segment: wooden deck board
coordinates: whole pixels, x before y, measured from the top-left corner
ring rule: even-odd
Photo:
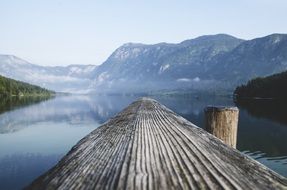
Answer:
[[[148,189],[287,189],[287,180],[266,167],[225,144],[202,129],[197,127],[188,121],[152,99],[142,98],[129,106],[117,115],[82,139],[72,149],[57,165],[33,182],[27,189]]]

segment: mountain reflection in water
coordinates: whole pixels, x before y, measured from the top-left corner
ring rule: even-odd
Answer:
[[[57,161],[71,149],[78,141],[138,98],[137,96],[60,96],[47,100],[26,102],[22,108],[18,102],[14,107],[9,103],[5,103],[3,99],[0,100],[0,105],[9,105],[11,106],[1,106],[0,121],[0,189],[18,189],[28,184],[37,177],[57,163]],[[237,149],[264,164],[282,175],[287,176],[287,151],[286,147],[287,141],[287,129],[286,124],[280,120],[275,120],[273,116],[261,115],[260,117],[256,116],[248,108],[238,105],[240,109]],[[186,96],[154,96],[152,97],[187,119],[200,127],[204,127],[204,108],[209,105],[234,105],[232,98],[209,96],[202,96],[198,97],[191,95]],[[279,114],[274,111],[269,114]],[[282,116],[285,112],[282,110]]]

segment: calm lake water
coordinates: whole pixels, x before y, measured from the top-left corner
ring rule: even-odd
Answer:
[[[62,96],[51,99],[44,100],[36,99],[0,99],[0,189],[19,189],[27,185],[34,179],[46,171],[58,162],[61,157],[65,154],[82,138],[101,124],[138,98],[133,96]],[[262,102],[257,102],[253,104],[239,104],[240,113],[237,149],[248,155],[284,176],[287,176],[287,112],[283,110],[269,111],[262,111],[269,107],[278,108],[271,102]],[[200,127],[204,127],[204,120],[203,109],[208,105],[234,105],[232,98],[203,96],[198,97],[192,96],[156,96],[152,97]]]

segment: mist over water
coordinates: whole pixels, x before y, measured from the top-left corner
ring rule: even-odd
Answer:
[[[0,100],[1,107],[0,122],[0,189],[18,189],[27,185],[34,179],[45,172],[59,161],[79,140],[127,106],[140,97],[134,96],[60,96],[43,101],[25,100],[22,108],[20,103],[14,104],[17,100]],[[238,105],[240,109],[238,140],[237,149],[250,156],[284,176],[287,176],[287,151],[286,147],[287,141],[287,124],[266,115],[253,115],[249,108]],[[234,105],[232,98],[204,95],[199,96],[191,95],[179,95],[177,96],[152,96],[152,97],[198,126],[204,128],[204,115],[203,110],[208,105]]]

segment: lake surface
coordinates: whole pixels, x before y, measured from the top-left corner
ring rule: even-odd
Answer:
[[[56,164],[78,141],[101,124],[120,111],[139,97],[133,96],[60,96],[52,99],[0,99],[0,189],[19,189],[27,185],[34,179]],[[240,112],[237,149],[253,158],[284,176],[287,176],[287,122],[274,115],[278,112],[262,113],[262,109],[266,109],[269,107],[260,107],[261,103],[251,104],[238,104]],[[200,127],[204,127],[204,118],[203,109],[208,105],[234,105],[233,100],[225,97],[203,96],[198,97],[194,96],[156,96],[152,97]],[[283,116],[287,115],[287,111],[279,114]],[[268,106],[278,107],[269,102]]]

